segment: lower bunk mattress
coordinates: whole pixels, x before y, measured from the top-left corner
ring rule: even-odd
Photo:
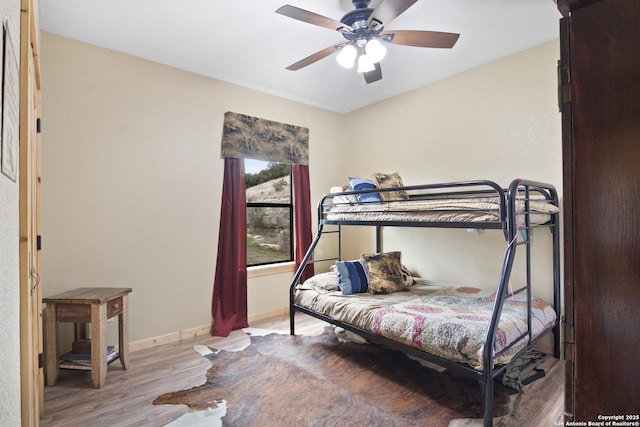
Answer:
[[[298,286],[294,296],[296,304],[357,327],[454,362],[465,363],[478,370],[482,370],[482,357],[486,332],[491,318],[495,295],[495,291],[461,286],[445,286],[419,279],[408,291],[382,295],[363,293],[343,295],[338,287],[337,276],[333,271],[316,275]],[[519,339],[527,330],[527,304],[526,295],[522,293],[510,297],[505,301],[496,337],[495,365],[508,363],[514,355],[527,345],[527,336]],[[553,326],[557,316],[552,306],[544,300],[532,296],[531,329],[534,338]],[[499,353],[516,341],[514,345],[504,352]]]

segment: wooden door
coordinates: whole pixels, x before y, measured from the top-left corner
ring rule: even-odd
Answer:
[[[40,84],[37,51],[37,24],[32,0],[24,0],[22,6],[20,56],[20,172],[20,232],[21,340],[21,407],[22,426],[37,426],[43,409],[43,376],[42,291],[40,249],[40,143],[39,134]]]
[[[558,4],[565,17],[561,30],[561,96],[563,100],[563,143],[565,234],[565,290],[567,358],[566,406],[569,417],[577,421],[599,421],[599,415],[637,415],[640,407],[640,264],[640,32],[640,0],[561,0]]]

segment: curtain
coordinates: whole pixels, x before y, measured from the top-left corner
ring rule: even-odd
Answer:
[[[219,238],[212,304],[213,323],[211,329],[211,335],[227,337],[232,330],[248,327],[247,314],[247,280],[246,257],[246,197],[244,179],[244,158],[225,158]]]
[[[306,253],[312,242],[310,186],[309,177],[309,168],[305,165],[292,165],[294,211],[295,255],[296,270],[299,267]],[[302,282],[314,274],[314,264],[308,263],[299,280]]]
[[[308,149],[309,129],[302,127],[232,112],[225,112],[221,149],[221,157],[250,158],[272,162],[308,165]]]
[[[225,163],[218,249],[212,304],[213,321],[210,333],[215,336],[227,336],[233,330],[248,327],[247,314],[246,222],[246,197],[244,177],[244,158],[252,158],[274,162],[292,163],[295,249],[296,266],[299,266],[312,241],[311,226],[311,213],[308,166],[308,146],[309,132],[307,128],[272,121],[228,111],[225,115],[221,147],[221,157],[225,159]],[[314,274],[311,264],[300,278],[307,278]]]

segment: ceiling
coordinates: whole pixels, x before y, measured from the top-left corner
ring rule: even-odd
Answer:
[[[385,30],[428,30],[461,33],[460,39],[452,49],[432,49],[388,44],[387,55],[381,62],[383,79],[367,85],[359,73],[340,67],[332,55],[298,71],[288,71],[286,67],[319,50],[344,40],[338,32],[292,19],[274,12],[282,5],[289,4],[337,20],[353,8],[351,0],[40,0],[40,20],[42,30],[185,70],[340,113],[354,110],[557,38],[560,14],[553,0],[420,0],[386,26]],[[370,7],[375,7],[381,0],[373,0]]]

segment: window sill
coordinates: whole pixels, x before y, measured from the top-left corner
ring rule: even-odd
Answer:
[[[264,276],[283,273],[291,272],[295,272],[295,262],[290,262],[286,263],[281,263],[275,264],[250,267],[247,268],[247,276],[248,278]]]

